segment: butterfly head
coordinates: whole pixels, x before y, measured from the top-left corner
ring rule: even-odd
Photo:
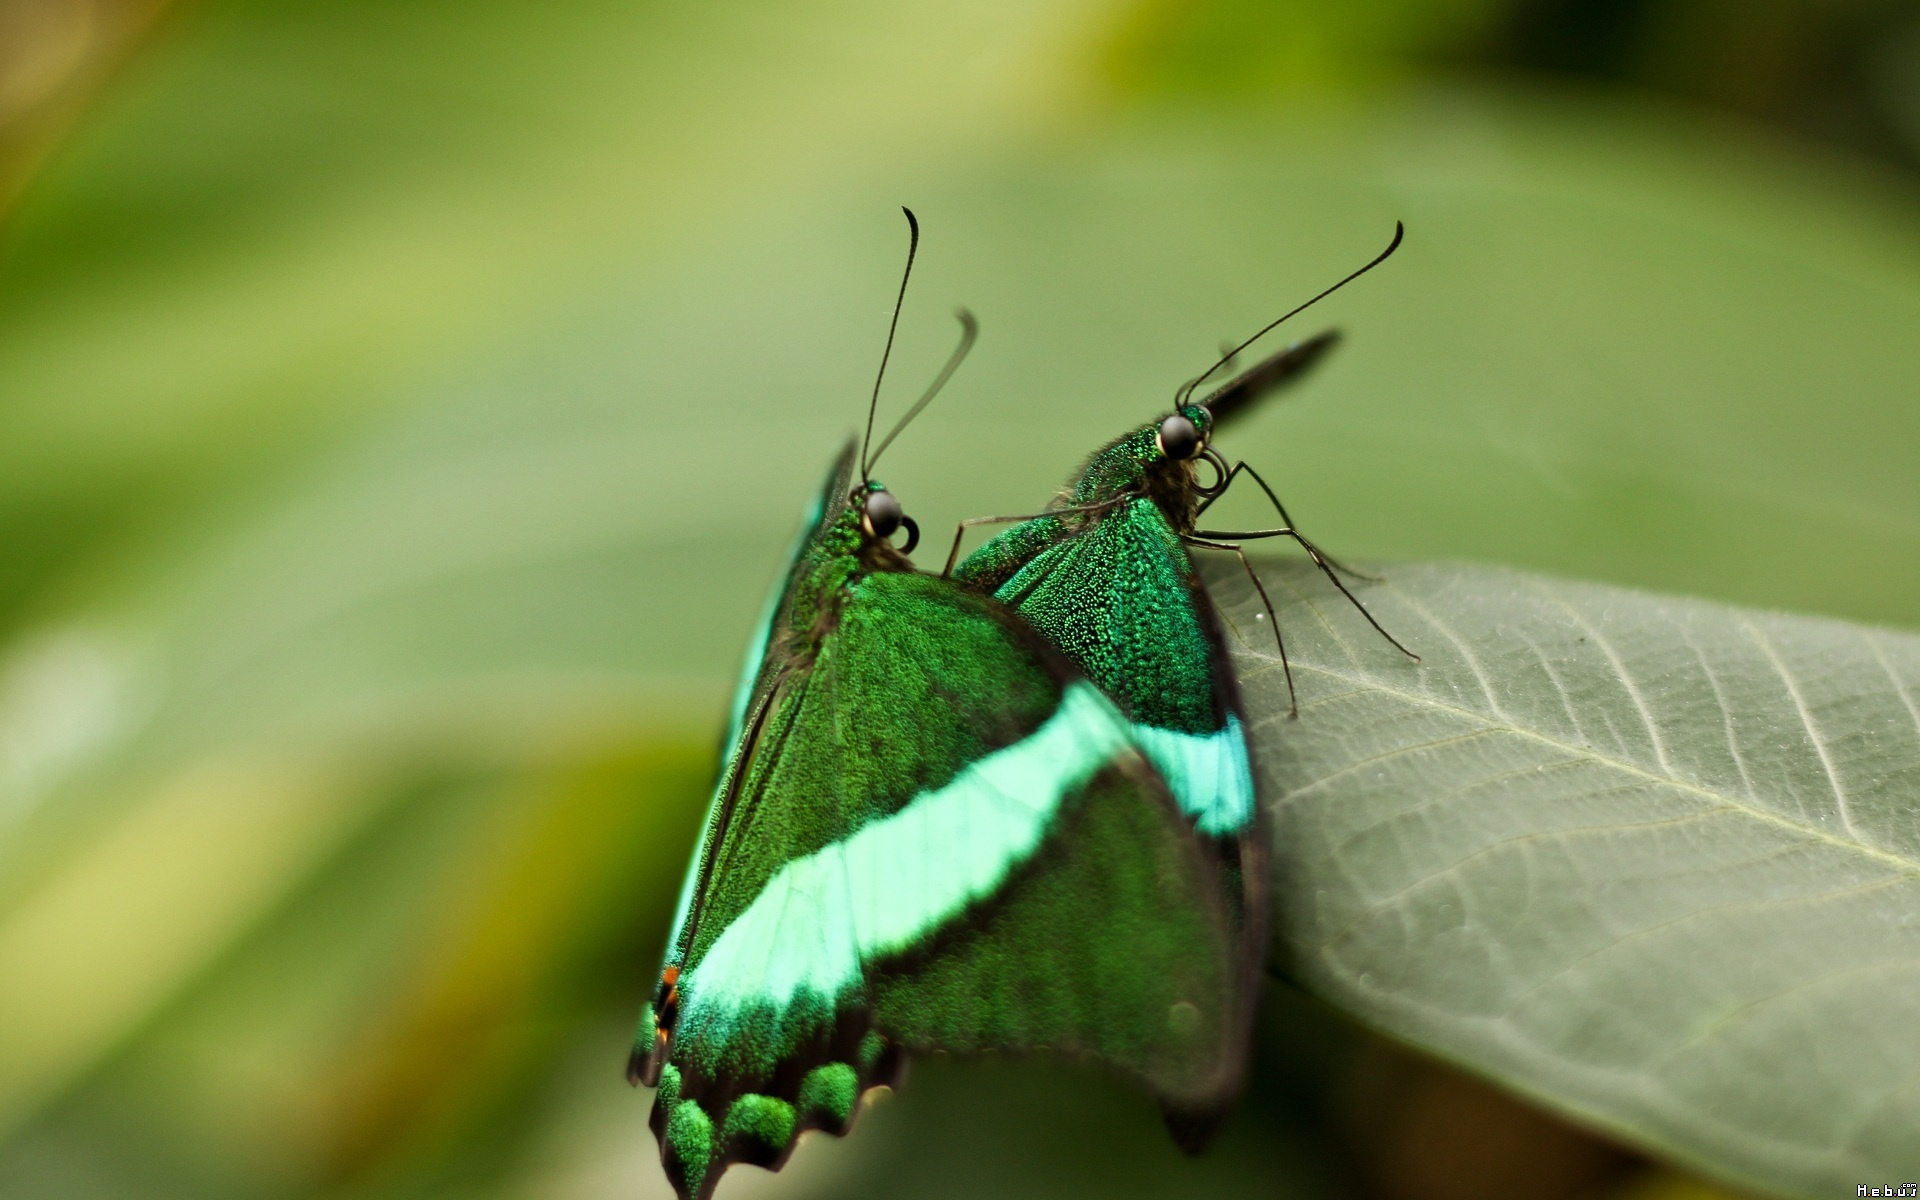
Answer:
[[[1192,508],[1196,498],[1216,494],[1227,470],[1224,463],[1209,445],[1217,421],[1205,405],[1188,403],[1157,421],[1136,428],[1095,454],[1071,492],[1075,504],[1100,504],[1128,494],[1145,495],[1173,517]],[[1204,459],[1213,469],[1211,481],[1203,483],[1194,465]]]
[[[1151,454],[1144,464],[1145,492],[1171,514],[1189,511],[1197,498],[1211,497],[1223,491],[1230,469],[1210,444],[1217,424],[1213,411],[1204,404],[1182,404],[1151,429]],[[1204,461],[1212,468],[1212,480],[1203,484],[1194,464]]]

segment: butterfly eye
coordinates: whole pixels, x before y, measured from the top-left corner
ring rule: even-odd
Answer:
[[[866,495],[863,506],[863,529],[868,535],[883,539],[890,538],[899,528],[904,517],[903,510],[897,499],[885,490],[871,491]]]
[[[1156,444],[1162,455],[1169,460],[1183,461],[1194,456],[1201,449],[1202,439],[1194,422],[1182,414],[1176,413],[1169,416],[1161,423],[1156,438]]]
[[[902,551],[909,554],[918,544],[917,524],[905,515],[897,499],[889,492],[883,489],[867,493],[862,503],[862,527],[865,533],[874,538],[886,540],[904,526],[907,530],[908,540]]]

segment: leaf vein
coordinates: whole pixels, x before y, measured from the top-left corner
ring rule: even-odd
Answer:
[[[1512,720],[1503,710],[1493,691],[1490,680],[1472,649],[1447,623],[1443,622],[1427,608],[1410,597],[1402,596],[1401,600],[1408,607],[1416,612],[1431,626],[1454,645],[1485,698],[1489,709],[1500,722],[1510,726],[1514,724]]]
[[[1915,725],[1916,734],[1920,734],[1920,711],[1907,688],[1905,682],[1894,670],[1871,631],[1862,631],[1862,638],[1872,651],[1878,664],[1888,677],[1896,693],[1901,699]]]
[[[1322,943],[1323,949],[1344,938],[1364,921],[1423,885],[1454,875],[1467,865],[1501,850],[1569,836],[1643,829],[1684,824],[1713,815],[1711,809],[1674,817],[1638,822],[1610,822],[1605,824],[1530,831],[1499,839],[1475,850],[1438,869],[1427,873],[1386,895],[1370,902]]]
[[[1629,931],[1569,961],[1521,994],[1497,1018],[1505,1021],[1531,997],[1590,961],[1627,945],[1701,918],[1774,906],[1811,905],[1877,889],[1892,883],[1907,882],[1898,875],[1893,875],[1824,892],[1790,896],[1740,899],[1692,910],[1653,924]],[[1797,847],[1780,847],[1766,854],[1745,861],[1741,866],[1748,866],[1782,856]],[[1712,814],[1692,814],[1699,817]]]
[[[1749,799],[1757,799],[1757,792],[1740,748],[1737,728],[1718,675],[1704,650],[1695,642],[1690,633],[1676,622],[1675,626],[1680,636],[1694,654],[1715,697],[1717,706],[1721,712],[1730,753]]]
[[[1662,735],[1644,696],[1609,638],[1577,608],[1541,585],[1537,580],[1523,579],[1525,586],[1561,609],[1589,634],[1594,644],[1605,656],[1640,717],[1661,772],[1669,777],[1673,774]]]
[[[1489,776],[1483,776],[1433,795],[1411,807],[1394,813],[1380,821],[1351,833],[1331,848],[1330,853],[1338,855],[1354,842],[1388,823],[1403,821],[1463,795],[1519,777],[1534,776],[1547,771],[1591,763],[1590,759],[1574,757],[1542,763],[1531,764]],[[1609,788],[1596,793],[1580,793],[1581,797],[1625,789]],[[1646,786],[1643,782],[1626,787]],[[1489,734],[1498,730],[1484,730]]]
[[[1811,711],[1805,701],[1796,680],[1760,629],[1744,616],[1739,616],[1739,623],[1770,663],[1786,688],[1822,766],[1834,795],[1837,811],[1843,827],[1856,841],[1860,840],[1852,821],[1849,804],[1839,777]]]
[[[1503,732],[1497,726],[1484,726],[1466,732],[1424,742],[1400,745],[1388,750],[1346,764],[1309,782],[1287,790],[1278,803],[1285,804],[1308,792],[1344,775],[1405,755],[1474,740]]]
[[[1415,706],[1450,712],[1572,754],[1584,755],[1616,769],[1707,799],[1748,817],[1854,853],[1891,863],[1905,873],[1920,876],[1920,861],[1861,841],[1839,837],[1822,828],[1791,819],[1785,815],[1687,780],[1661,776],[1635,764],[1604,754],[1589,746],[1578,746],[1514,724],[1495,725],[1480,713],[1370,679],[1359,679],[1331,667],[1301,661],[1296,667],[1346,683],[1367,686]]]
[[[1801,992],[1852,976],[1872,974],[1887,970],[1920,967],[1920,957],[1908,957],[1862,964],[1847,969],[1827,972],[1799,981],[1788,987],[1743,1002],[1716,1017],[1699,1031],[1666,1051],[1648,1067],[1650,1073],[1657,1073],[1663,1066],[1695,1046],[1707,1041],[1752,1010]]]

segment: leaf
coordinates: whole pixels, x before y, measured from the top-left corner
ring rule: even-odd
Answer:
[[[1299,692],[1300,720],[1288,720],[1284,677],[1246,577],[1233,562],[1210,565],[1256,728],[1257,752],[1274,813],[1278,966],[1312,992],[1377,1028],[1620,1137],[1748,1188],[1819,1197],[1862,1182],[1912,1177],[1920,1129],[1920,669],[1920,639],[1908,634],[1561,581],[1508,570],[1450,565],[1394,566],[1388,582],[1356,589],[1378,619],[1424,657],[1417,665],[1392,650],[1304,561],[1267,561],[1258,568],[1276,604]]]

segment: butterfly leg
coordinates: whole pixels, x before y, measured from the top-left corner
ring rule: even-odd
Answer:
[[[1274,491],[1251,465],[1242,460],[1233,466],[1216,491],[1199,505],[1195,512],[1196,518],[1204,513],[1208,507],[1223,494],[1233,478],[1243,471],[1254,478],[1281,517],[1284,526],[1290,529],[1295,528],[1295,523]],[[1317,552],[1335,569],[1354,578],[1376,583],[1384,582],[1384,578],[1351,569],[1322,551]]]
[[[965,532],[969,527],[999,523],[1005,523],[1028,519],[1020,516],[997,516],[966,519],[958,522],[948,557],[941,573],[943,579],[950,577],[957,562],[959,551]]]
[[[1289,691],[1291,719],[1298,719],[1297,694],[1277,616],[1262,582],[1241,547],[1230,543],[1211,542],[1183,536],[1182,541],[1186,544],[1198,547],[1232,551],[1236,553],[1261,599],[1274,633]]]
[[[1235,469],[1243,469],[1256,481],[1281,517],[1284,526],[1291,529],[1298,529],[1296,524],[1274,491],[1257,471],[1248,464],[1241,462]],[[1344,565],[1316,547],[1314,551],[1336,570],[1355,578],[1377,583],[1384,582],[1383,578],[1354,570]]]
[[[1197,530],[1194,536],[1202,538],[1222,538],[1251,539],[1273,537],[1289,537],[1301,545],[1319,569],[1364,617],[1379,634],[1415,662],[1421,662],[1420,656],[1409,649],[1381,626],[1364,604],[1341,581],[1322,552],[1311,542],[1291,526],[1277,529],[1250,531],[1219,531]]]
[[[941,578],[949,578],[957,562],[959,550],[966,530],[970,527],[984,525],[1019,522],[1064,514],[1102,511],[1130,498],[1133,493],[1124,494],[1096,504],[1055,508],[1037,513],[971,518],[958,522],[948,558],[941,574]]]

